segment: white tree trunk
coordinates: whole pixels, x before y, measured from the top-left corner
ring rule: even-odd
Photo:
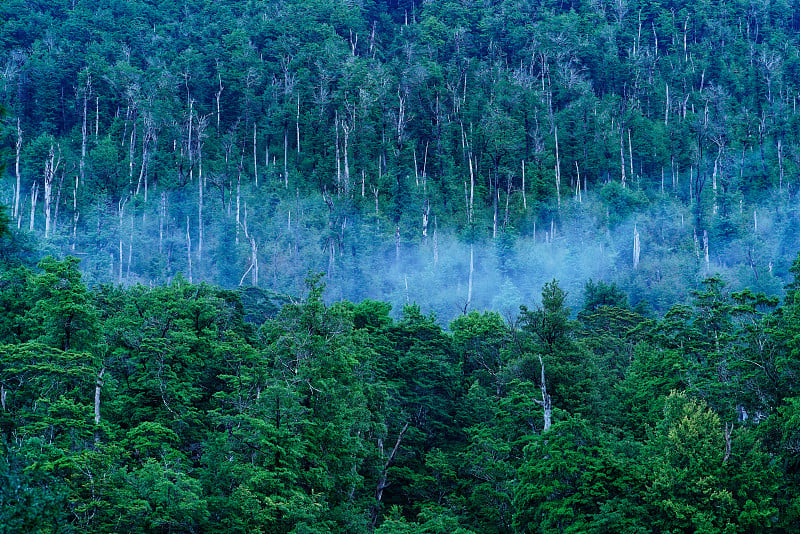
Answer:
[[[552,403],[550,395],[547,393],[545,373],[545,368],[541,355],[539,359],[541,367],[541,387],[540,387],[542,398],[541,400],[537,399],[532,399],[543,408],[543,433],[548,431],[550,429],[552,422]]]

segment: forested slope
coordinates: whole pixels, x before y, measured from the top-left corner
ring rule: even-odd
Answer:
[[[359,1],[143,2],[7,0],[0,5],[0,100],[8,107],[4,135],[6,175],[2,198],[18,228],[31,234],[40,250],[83,257],[82,268],[89,282],[166,283],[180,271],[190,281],[207,280],[230,287],[247,283],[297,293],[308,270],[326,271],[329,299],[386,298],[397,304],[416,301],[447,318],[466,308],[509,310],[537,299],[541,285],[556,275],[576,296],[587,279],[615,279],[637,302],[645,300],[662,313],[709,274],[721,271],[734,285],[779,293],[797,249],[795,198],[800,157],[797,123],[800,12],[794,2],[465,2]]]
[[[87,291],[74,260],[44,259],[35,271],[7,268],[0,278],[0,532],[204,532],[325,533],[702,532],[795,532],[800,516],[798,505],[799,367],[797,353],[800,296],[796,279],[783,302],[747,291],[731,292],[719,278],[708,279],[687,305],[674,307],[663,319],[648,319],[631,309],[626,296],[614,285],[588,283],[575,319],[556,280],[542,287],[540,308],[523,309],[512,324],[495,312],[462,314],[445,329],[415,306],[405,307],[399,319],[392,319],[389,305],[376,301],[325,303],[319,277],[310,278],[303,300],[287,303],[257,289],[230,291],[180,280],[156,288],[101,286]]]

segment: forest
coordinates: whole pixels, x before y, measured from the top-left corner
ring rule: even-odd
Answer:
[[[516,533],[521,532],[795,532],[800,519],[800,219],[800,0],[216,0],[1,0],[0,22],[0,532]]]

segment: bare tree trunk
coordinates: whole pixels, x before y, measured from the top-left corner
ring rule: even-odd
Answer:
[[[30,218],[29,231],[32,232],[34,231],[35,215],[35,211],[39,193],[39,187],[38,182],[34,182],[31,192],[31,205]]]
[[[371,520],[373,528],[376,526],[382,499],[384,489],[388,487],[388,470],[395,458],[398,451],[404,435],[410,423],[406,422],[398,435],[394,446],[386,459],[382,468],[380,474],[376,488],[375,499],[375,503],[372,507],[371,512]],[[385,456],[383,439],[378,437],[378,448],[382,456]]]
[[[73,206],[72,237],[72,241],[71,248],[74,253],[75,250],[76,243],[77,237],[77,225],[79,218],[79,213],[77,209],[77,195],[79,184],[79,176],[75,175],[75,185],[73,191]]]
[[[471,303],[472,297],[473,284],[474,270],[474,244],[470,243],[470,261],[469,265],[468,286],[468,291],[467,300],[464,312],[466,313],[467,309]]]
[[[58,184],[54,205],[55,207],[52,222],[51,230],[54,232],[57,226],[59,218],[59,210],[61,203],[61,196],[63,188],[63,184],[65,176],[65,171],[62,169]]]
[[[103,377],[105,372],[105,368],[102,368],[98,375],[96,382],[94,400],[94,415],[95,425],[99,425],[101,418],[100,410],[101,402],[101,389],[103,385]]]
[[[143,119],[142,158],[139,175],[137,182],[136,190],[135,194],[138,195],[143,185],[145,189],[145,203],[147,200],[146,196],[147,186],[147,175],[150,155],[149,154],[150,145],[153,141],[155,136],[153,118],[148,114],[144,114]]]
[[[188,274],[189,279],[189,283],[193,283],[192,258],[192,248],[190,232],[190,222],[188,214],[186,217],[186,230],[187,252]]]
[[[299,157],[301,150],[300,125],[299,126],[300,114],[300,98],[298,93],[297,98],[296,125],[296,152]],[[288,184],[285,185],[288,187]]]
[[[335,149],[336,171],[336,180],[337,196],[341,196],[342,188],[342,181],[340,148],[339,135],[339,128],[338,111],[335,111],[335,119],[334,123],[335,129]]]
[[[137,122],[134,114],[133,121],[133,125],[131,130],[129,146],[129,192],[132,187],[132,182],[134,163],[135,150],[137,129]],[[137,186],[137,192],[138,190],[138,184]]]
[[[438,232],[437,234],[438,226],[436,216],[434,218],[433,245],[433,253],[434,267],[438,266]]]
[[[631,180],[635,180],[634,166],[632,154],[632,150],[631,131],[628,127],[628,137],[629,159],[629,168]]]
[[[237,180],[236,191],[236,228],[235,243],[238,244],[239,242],[240,210],[241,202],[241,192],[240,194],[241,182],[242,166],[240,163],[239,167]]]
[[[724,428],[724,453],[722,463],[725,464],[728,460],[730,456],[731,452],[731,436],[733,428],[733,424],[730,424],[726,422]]]
[[[49,238],[51,226],[52,193],[52,186],[55,175],[60,164],[60,147],[58,160],[56,160],[54,147],[51,145],[49,152],[48,158],[45,162],[44,179],[45,227],[45,238]]]
[[[159,244],[158,246],[159,256],[163,256],[163,249],[164,227],[164,221],[166,217],[166,192],[162,191],[161,196],[160,206],[159,213]]]
[[[284,155],[283,159],[284,169],[283,175],[284,181],[284,187],[288,189],[288,121],[284,126]]]
[[[626,170],[625,166],[624,145],[624,128],[621,124],[620,129],[620,157],[621,179],[621,184],[624,189],[626,186]]]
[[[470,224],[473,222],[474,214],[474,196],[475,178],[472,158],[472,154],[471,149],[468,154],[470,178],[469,191],[468,217],[468,221]]]
[[[198,147],[198,235],[197,258],[199,268],[202,272],[204,236],[203,210],[204,200],[204,181],[202,161],[202,147]]]
[[[348,153],[349,151],[349,135],[353,128],[353,126],[342,120],[342,130],[344,135],[343,140],[343,162],[344,168],[343,170],[345,195],[349,197],[350,191],[350,174]]]
[[[256,187],[258,187],[258,177],[257,154],[257,126],[254,122],[253,127],[253,156],[254,178]]]
[[[216,118],[217,132],[219,133],[220,128],[221,112],[221,96],[224,88],[221,79],[221,75],[218,71],[218,85],[219,89],[215,94],[217,113],[216,114]],[[219,68],[219,65],[216,67]]]
[[[423,204],[422,215],[422,235],[426,240],[428,233],[428,226],[430,210],[430,202],[426,198]]]
[[[18,225],[21,218],[20,208],[21,186],[20,160],[22,141],[22,132],[20,124],[20,120],[18,117],[17,124],[17,137],[15,147],[16,147],[15,166],[16,186],[14,196],[14,201],[13,216],[18,220]]]
[[[525,162],[526,161],[522,160],[522,189],[523,207],[526,211],[527,209],[526,193],[525,176]]]
[[[558,130],[557,125],[554,126],[555,146],[555,154],[556,158],[555,169],[555,180],[557,195],[557,202],[560,207],[560,189],[561,181],[560,160],[559,153]]]
[[[532,399],[538,404],[543,407],[543,433],[548,431],[550,429],[552,422],[552,404],[550,395],[547,392],[545,374],[545,368],[542,357],[539,355],[539,359],[541,367],[541,391],[542,399]]]
[[[503,227],[504,231],[506,229],[509,221],[509,212],[510,198],[512,186],[512,181],[509,175],[507,182],[506,198],[504,218]]]
[[[124,263],[123,256],[123,232],[124,210],[125,205],[127,201],[127,197],[126,199],[121,199],[118,203],[118,260],[119,264],[118,271],[118,283],[122,284],[123,278],[123,267]]]
[[[640,255],[640,235],[635,224],[634,226],[634,230],[633,253],[633,268],[636,269],[638,268]]]
[[[130,219],[129,242],[128,253],[128,257],[126,271],[126,281],[130,282],[130,274],[132,261],[133,249],[134,218],[133,210],[131,210]]]

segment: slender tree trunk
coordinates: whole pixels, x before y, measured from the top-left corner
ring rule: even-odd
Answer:
[[[224,88],[221,79],[221,75],[218,71],[218,85],[219,89],[215,94],[217,114],[216,112],[216,118],[217,132],[219,133],[220,128],[221,114],[221,96]]]
[[[158,246],[159,256],[163,255],[164,224],[166,216],[166,192],[162,191],[161,196],[160,206],[159,213],[159,244]]]
[[[522,189],[523,207],[526,211],[527,209],[526,193],[525,176],[525,160],[522,160]]]
[[[94,415],[95,425],[99,425],[101,418],[100,408],[101,406],[101,389],[104,383],[102,379],[105,372],[105,368],[102,368],[98,375],[96,382],[95,388],[94,403]]]
[[[388,469],[393,463],[402,441],[410,422],[406,422],[398,435],[394,446],[388,456],[385,456],[383,439],[378,437],[378,447],[382,457],[385,457],[386,459],[380,473],[376,487],[375,498],[375,502],[371,508],[371,521],[373,528],[376,526],[378,518],[384,490],[389,486],[388,479]]]
[[[555,180],[557,196],[557,202],[560,207],[560,189],[561,181],[560,160],[559,151],[558,130],[557,125],[554,126],[555,146],[555,155],[556,159],[555,168]]]
[[[299,157],[301,150],[300,127],[299,123],[300,117],[300,98],[298,93],[297,97],[296,126],[296,152]],[[288,182],[285,186],[288,187]]]
[[[132,261],[133,251],[134,217],[133,210],[131,210],[130,219],[129,242],[128,253],[128,257],[126,271],[126,281],[130,282],[130,274]]]
[[[343,139],[343,160],[344,170],[343,168],[345,196],[349,196],[350,192],[350,176],[348,152],[349,152],[349,135],[352,129],[352,125],[348,124],[347,125],[343,119],[342,123]]]
[[[204,181],[202,161],[202,147],[198,147],[198,237],[197,254],[198,268],[202,272],[203,258],[204,234],[203,212],[204,202]]]
[[[253,127],[253,158],[254,178],[256,187],[258,187],[258,176],[257,153],[257,126],[254,122]]]
[[[335,129],[335,149],[336,171],[336,180],[337,196],[341,196],[342,189],[340,149],[339,132],[339,128],[338,111],[335,111],[335,119],[334,123]]]
[[[283,175],[284,181],[284,187],[288,189],[288,121],[284,126],[284,155],[283,159],[284,169]]]
[[[32,232],[34,231],[35,215],[36,206],[38,198],[39,192],[39,186],[38,182],[34,182],[31,192],[31,203],[30,218],[29,231]]]
[[[547,393],[545,373],[545,368],[542,357],[540,355],[539,358],[541,369],[541,387],[540,387],[542,398],[541,400],[537,399],[532,399],[543,408],[543,433],[548,431],[550,429],[552,422],[552,403],[550,395]]]
[[[72,238],[71,249],[74,253],[77,239],[77,225],[79,218],[79,213],[77,207],[77,196],[79,184],[79,177],[77,174],[75,177],[75,183],[73,191],[73,209],[72,232]]]
[[[474,199],[475,177],[471,149],[468,154],[470,178],[469,191],[468,218],[468,223],[472,224],[474,216]]]
[[[45,238],[48,238],[51,230],[51,211],[53,202],[52,195],[52,186],[55,175],[60,164],[60,148],[58,160],[56,160],[55,150],[52,144],[50,147],[48,158],[45,162],[44,181]]]
[[[22,132],[20,124],[20,120],[18,117],[17,124],[17,137],[15,147],[16,147],[15,162],[15,168],[16,186],[14,196],[14,201],[13,216],[17,219],[18,223],[21,218],[20,207],[21,185],[20,161],[22,141]]]
[[[466,313],[468,308],[471,304],[473,287],[474,267],[474,244],[470,243],[470,259],[469,264],[468,287],[467,301],[466,303],[464,313]]]
[[[624,189],[626,186],[626,170],[625,166],[624,145],[624,127],[620,124],[620,158],[621,180],[621,184]]]
[[[240,164],[237,178],[236,193],[236,227],[235,242],[238,246],[239,240],[240,213],[241,203],[241,183],[242,165]]]
[[[188,214],[186,217],[186,231],[187,253],[188,275],[189,279],[189,283],[193,283],[192,257],[192,246],[190,232],[190,220]]]
[[[422,235],[425,240],[428,234],[428,226],[430,210],[430,202],[426,198],[423,204],[422,215]]]
[[[124,264],[123,249],[123,240],[124,218],[124,207],[127,202],[127,198],[125,199],[121,199],[118,203],[118,260],[119,264],[118,269],[118,283],[122,284],[123,280],[123,268]]]

